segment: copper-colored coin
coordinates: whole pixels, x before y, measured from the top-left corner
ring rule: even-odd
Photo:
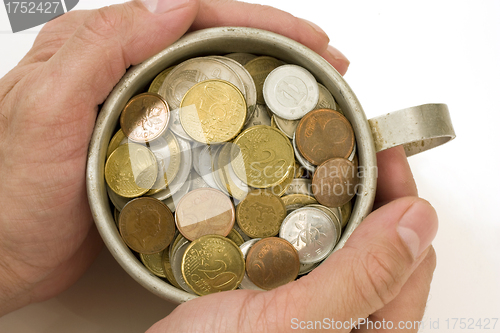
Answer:
[[[328,207],[340,207],[349,201],[354,197],[358,180],[357,173],[357,169],[352,162],[344,158],[333,158],[320,165],[316,170],[313,177],[312,188],[315,197],[319,203]]]
[[[175,220],[179,232],[188,240],[193,241],[205,235],[216,235],[227,236],[233,227],[235,220],[235,209],[229,197],[221,191],[211,188],[201,188],[185,194],[177,205]]]
[[[128,102],[123,111],[120,118],[120,123],[123,133],[131,140],[138,143],[144,143],[152,141],[162,135],[166,129],[169,121],[170,113],[167,103],[160,95],[153,93],[143,93],[134,97]]]
[[[286,209],[284,204],[280,197],[277,196],[270,191],[262,190],[254,190],[247,195],[237,206],[237,223],[244,233],[253,238],[263,238],[277,235],[283,220],[286,216]]]
[[[261,240],[254,244],[250,249],[246,258],[246,272],[251,281],[260,288],[267,290],[273,289],[292,281],[297,278],[300,267],[299,257],[296,249],[287,241],[281,238],[275,237],[269,237]]]
[[[145,254],[151,254],[159,252],[168,247],[174,237],[175,229],[174,217],[169,208],[158,199],[146,197],[142,197],[130,201],[122,210],[119,217],[119,228],[123,239],[128,246],[134,251]]]
[[[353,129],[347,118],[338,112],[330,109],[319,109],[310,112],[303,117],[297,127],[296,134],[296,141],[297,147],[304,158],[315,165],[319,165],[331,158],[348,158],[354,147],[355,138]]]

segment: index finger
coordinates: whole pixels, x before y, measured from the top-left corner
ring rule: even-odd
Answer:
[[[408,196],[418,196],[417,188],[403,147],[401,146],[392,148],[377,153],[378,176],[376,197],[374,205],[374,209],[396,199]]]
[[[257,28],[274,32],[292,39],[308,47],[323,57],[338,70],[341,75],[345,74],[349,65],[349,61],[340,51],[329,45],[329,38],[325,32],[316,25],[308,21],[296,17],[291,14],[270,6],[253,4],[236,1],[206,0],[200,2],[198,14],[191,27],[191,30],[195,30],[219,26],[236,26]]]

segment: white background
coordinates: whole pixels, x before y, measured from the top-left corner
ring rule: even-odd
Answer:
[[[421,196],[434,204],[440,219],[440,229],[434,244],[439,257],[425,316],[426,322],[439,320],[439,331],[426,328],[421,332],[459,332],[458,326],[454,330],[446,326],[447,318],[500,318],[500,149],[500,109],[499,105],[500,79],[500,1],[381,1],[271,0],[266,3],[317,23],[329,34],[332,44],[342,51],[352,62],[345,78],[361,101],[368,118],[414,105],[437,102],[448,104],[457,136],[455,140],[443,146],[409,159]],[[97,261],[78,283],[54,299],[27,307],[0,319],[0,332],[22,333],[39,332],[141,332],[170,312],[175,306],[151,294],[136,283],[115,263],[107,250],[103,250]],[[0,7],[0,76],[6,75],[29,49],[40,27],[12,35],[4,7]],[[81,0],[75,9],[86,9],[123,1]],[[500,321],[493,332],[500,332]],[[481,331],[477,327],[466,332]]]

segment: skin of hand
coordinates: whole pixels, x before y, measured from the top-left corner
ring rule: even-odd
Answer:
[[[129,66],[143,61],[169,45],[188,31],[215,26],[249,26],[273,31],[296,40],[318,52],[343,75],[350,63],[339,51],[328,45],[329,39],[317,26],[271,7],[219,0],[154,0],[146,3],[132,2],[92,11],[73,11],[47,24],[24,59],[0,81],[0,233],[0,314],[4,314],[28,304],[50,298],[74,283],[92,262],[101,248],[101,242],[93,224],[86,197],[85,172],[88,145],[99,107]],[[351,237],[345,247],[331,256],[318,268],[299,280],[268,292],[240,290],[202,297],[179,306],[171,315],[154,325],[148,332],[284,332],[292,330],[293,319],[311,321],[333,318],[342,321],[367,317],[372,320],[418,320],[422,318],[435,264],[435,253],[430,245],[437,230],[437,215],[429,204],[419,197],[402,148],[395,148],[378,154],[379,184],[375,211],[370,214]],[[356,331],[369,332],[372,328],[365,326]]]
[[[126,3],[90,11],[72,11],[46,24],[37,37],[32,48],[19,64],[0,80],[0,200],[0,316],[31,303],[45,300],[56,295],[70,286],[82,275],[100,251],[102,243],[93,223],[86,195],[85,174],[88,147],[98,109],[129,66],[140,63],[170,45],[188,31],[217,26],[246,26],[270,30],[301,42],[323,56],[343,74],[350,63],[339,51],[329,45],[328,36],[315,25],[272,7],[222,0],[145,0]]]
[[[436,212],[428,202],[417,197],[417,190],[403,148],[397,147],[377,154],[379,176],[375,209],[351,236],[344,247],[327,258],[324,263],[307,275],[291,283],[267,292],[239,290],[204,296],[180,305],[167,317],[150,328],[146,333],[181,332],[274,332],[306,331],[308,322],[321,322],[323,331],[331,331],[334,326],[336,332],[392,332],[402,322],[403,332],[417,332],[424,313],[436,260],[434,248],[430,245],[436,234],[438,223]],[[322,330],[308,328],[307,332],[318,332]],[[367,323],[353,326],[363,320]],[[412,322],[411,328],[406,322]]]

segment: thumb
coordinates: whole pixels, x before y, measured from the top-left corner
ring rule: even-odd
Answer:
[[[295,286],[289,286],[296,291],[304,290],[305,303],[301,302],[300,310],[294,313],[304,317],[297,320],[322,320],[334,316],[335,321],[354,322],[359,318],[365,318],[388,303],[396,297],[410,276],[425,256],[432,241],[436,235],[438,224],[436,212],[427,201],[414,197],[405,197],[392,202],[371,213],[356,230],[343,248],[332,255],[321,265],[304,278],[298,280]]]
[[[187,31],[197,14],[199,4],[197,0],[141,0],[145,2],[137,1],[101,8],[90,13],[81,25],[56,54],[47,61],[47,73],[58,80],[50,82],[55,91],[73,92],[72,96],[74,105],[87,104],[94,107],[104,101],[108,94],[123,75],[128,67],[139,63],[154,55],[177,40]]]

